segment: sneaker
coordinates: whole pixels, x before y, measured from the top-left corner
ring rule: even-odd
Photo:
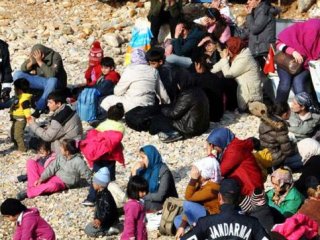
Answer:
[[[169,135],[167,133],[163,132],[159,132],[158,135],[159,139],[162,141],[169,137]]]
[[[119,234],[120,231],[118,231],[120,230],[114,227],[110,227],[107,232],[107,235],[115,235]]]
[[[16,197],[18,200],[22,201],[27,198],[27,194],[26,190],[23,190],[19,192]]]
[[[82,205],[89,207],[94,207],[95,205],[96,204],[88,200],[84,200],[82,203]]]
[[[176,132],[175,132],[171,134],[165,139],[161,141],[163,142],[166,143],[169,143],[177,141],[183,139],[183,137],[180,133]]]

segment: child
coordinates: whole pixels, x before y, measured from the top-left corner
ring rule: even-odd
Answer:
[[[123,149],[121,143],[122,138],[125,130],[124,125],[120,120],[124,117],[124,109],[122,103],[118,103],[108,109],[108,119],[99,124],[95,129],[90,131],[87,135],[86,139],[81,142],[80,147],[82,152],[86,158],[88,162],[90,167],[93,167],[93,171],[96,172],[102,167],[106,167],[109,169],[111,182],[115,180],[115,175],[116,161],[123,163],[124,160],[123,155]],[[81,203],[85,206],[94,206],[96,195],[92,185],[91,184],[87,198]],[[92,148],[97,148],[97,152],[101,152],[101,149],[106,149],[106,152],[101,155],[103,156],[97,156],[92,158],[88,155],[92,150]],[[108,139],[108,142],[101,141],[97,143],[95,141],[99,139],[99,135],[104,139]]]
[[[124,207],[125,216],[124,225],[124,230],[121,236],[121,240],[129,240],[133,239],[138,240],[148,240],[147,233],[145,222],[146,215],[143,203],[139,200],[143,198],[148,192],[148,182],[142,177],[137,175],[130,178],[128,183],[127,190],[127,195],[129,200],[127,202]]]
[[[26,206],[22,204],[19,200],[11,198],[7,198],[1,205],[1,214],[8,218],[11,222],[16,222],[16,229],[13,238],[14,240],[29,239],[38,239],[55,240],[55,234],[53,230],[49,224],[41,217],[37,208],[26,208]]]
[[[22,152],[26,152],[26,147],[24,141],[24,130],[26,126],[26,120],[31,117],[31,101],[32,95],[28,93],[29,87],[29,83],[25,78],[21,78],[14,81],[14,87],[15,91],[16,99],[11,107],[10,112],[12,122],[11,133],[11,138],[14,143],[14,146],[17,147],[18,151]]]
[[[102,58],[103,58],[103,51],[102,49],[99,41],[94,41],[91,46],[89,56],[89,66],[85,73],[86,85],[87,86],[94,86],[99,78],[100,78],[102,72],[101,71],[101,67],[100,63]]]
[[[37,147],[38,158],[34,159],[31,159],[27,160],[27,174],[36,170],[34,169],[39,169],[40,173],[42,173],[47,166],[49,166],[50,163],[55,160],[56,156],[51,150],[51,144],[42,140],[39,140]],[[23,182],[27,180],[27,175],[19,175],[15,180],[15,182]]]
[[[41,174],[41,169],[39,168],[34,169],[34,171],[28,173],[28,180],[27,191],[23,191],[18,194],[17,197],[20,201],[26,198],[26,197],[31,198],[41,195],[54,193],[65,189],[74,187],[78,185],[80,180],[81,175],[85,177],[89,183],[91,179],[91,172],[86,163],[83,159],[76,145],[76,141],[72,139],[64,139],[61,143],[61,155],[58,155],[55,161],[50,164]]]
[[[277,103],[269,109],[268,117],[263,117],[259,127],[259,135],[261,147],[265,149],[254,154],[256,159],[260,165],[264,168],[276,167],[283,163],[285,159],[294,153],[294,149],[290,141],[288,134],[288,126],[286,122],[290,116],[290,108],[287,102],[282,103]]]
[[[96,201],[96,205],[93,222],[88,224],[84,230],[87,235],[91,237],[96,237],[115,234],[119,233],[117,229],[116,229],[111,226],[118,222],[118,216],[117,207],[114,199],[107,187],[110,181],[110,174],[108,168],[104,167],[99,169],[99,171],[94,174],[93,179],[93,187],[95,191],[97,191]]]

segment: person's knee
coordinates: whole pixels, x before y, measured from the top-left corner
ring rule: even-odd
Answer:
[[[53,78],[48,78],[47,82],[46,83],[46,87],[44,88],[52,90],[56,89],[58,80],[56,79],[58,78],[51,77]]]
[[[13,81],[18,80],[16,79],[22,78],[26,75],[25,74],[23,71],[17,70],[19,71],[15,71],[12,76],[13,76]]]
[[[183,209],[184,213],[188,213],[192,211],[192,205],[193,207],[194,203],[190,201],[184,201],[183,204]]]
[[[27,169],[32,168],[38,163],[36,161],[32,159],[28,159],[26,165]]]

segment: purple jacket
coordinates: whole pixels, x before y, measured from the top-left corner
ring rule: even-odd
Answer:
[[[40,216],[38,209],[34,208],[30,208],[23,212],[23,214],[22,219],[20,223],[18,221],[16,228],[16,230],[14,234],[13,240],[55,240],[55,234],[53,230],[49,224]]]
[[[124,208],[125,215],[124,226],[124,230],[121,236],[121,240],[148,240],[147,233],[145,219],[146,215],[143,204],[137,200],[129,199],[125,205]]]

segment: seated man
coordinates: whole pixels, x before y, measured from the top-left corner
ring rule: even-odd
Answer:
[[[11,73],[12,71],[10,63],[10,56],[7,43],[1,40],[0,41],[0,82],[1,98],[3,102],[5,102],[9,99],[11,88],[12,78]]]
[[[53,112],[52,118],[49,124],[44,129],[36,123],[33,118],[28,119],[29,128],[34,132],[36,136],[40,138],[44,141],[51,142],[51,147],[52,151],[59,155],[60,151],[60,145],[59,141],[65,139],[71,139],[80,140],[83,132],[82,124],[80,119],[76,112],[71,109],[70,106],[66,105],[66,99],[61,91],[56,91],[49,94],[48,99],[48,103],[47,105],[50,111]]]
[[[39,100],[36,103],[36,112],[33,116],[38,117],[41,110],[43,110],[46,108],[46,104],[47,98],[50,93],[56,89],[62,89],[66,88],[67,80],[67,75],[65,70],[63,66],[61,55],[57,52],[40,44],[35,44],[32,48],[29,58],[23,63],[21,67],[21,71],[16,71],[13,75],[14,80],[21,78],[27,79],[30,84],[30,89],[36,89],[43,90],[43,93]]]

